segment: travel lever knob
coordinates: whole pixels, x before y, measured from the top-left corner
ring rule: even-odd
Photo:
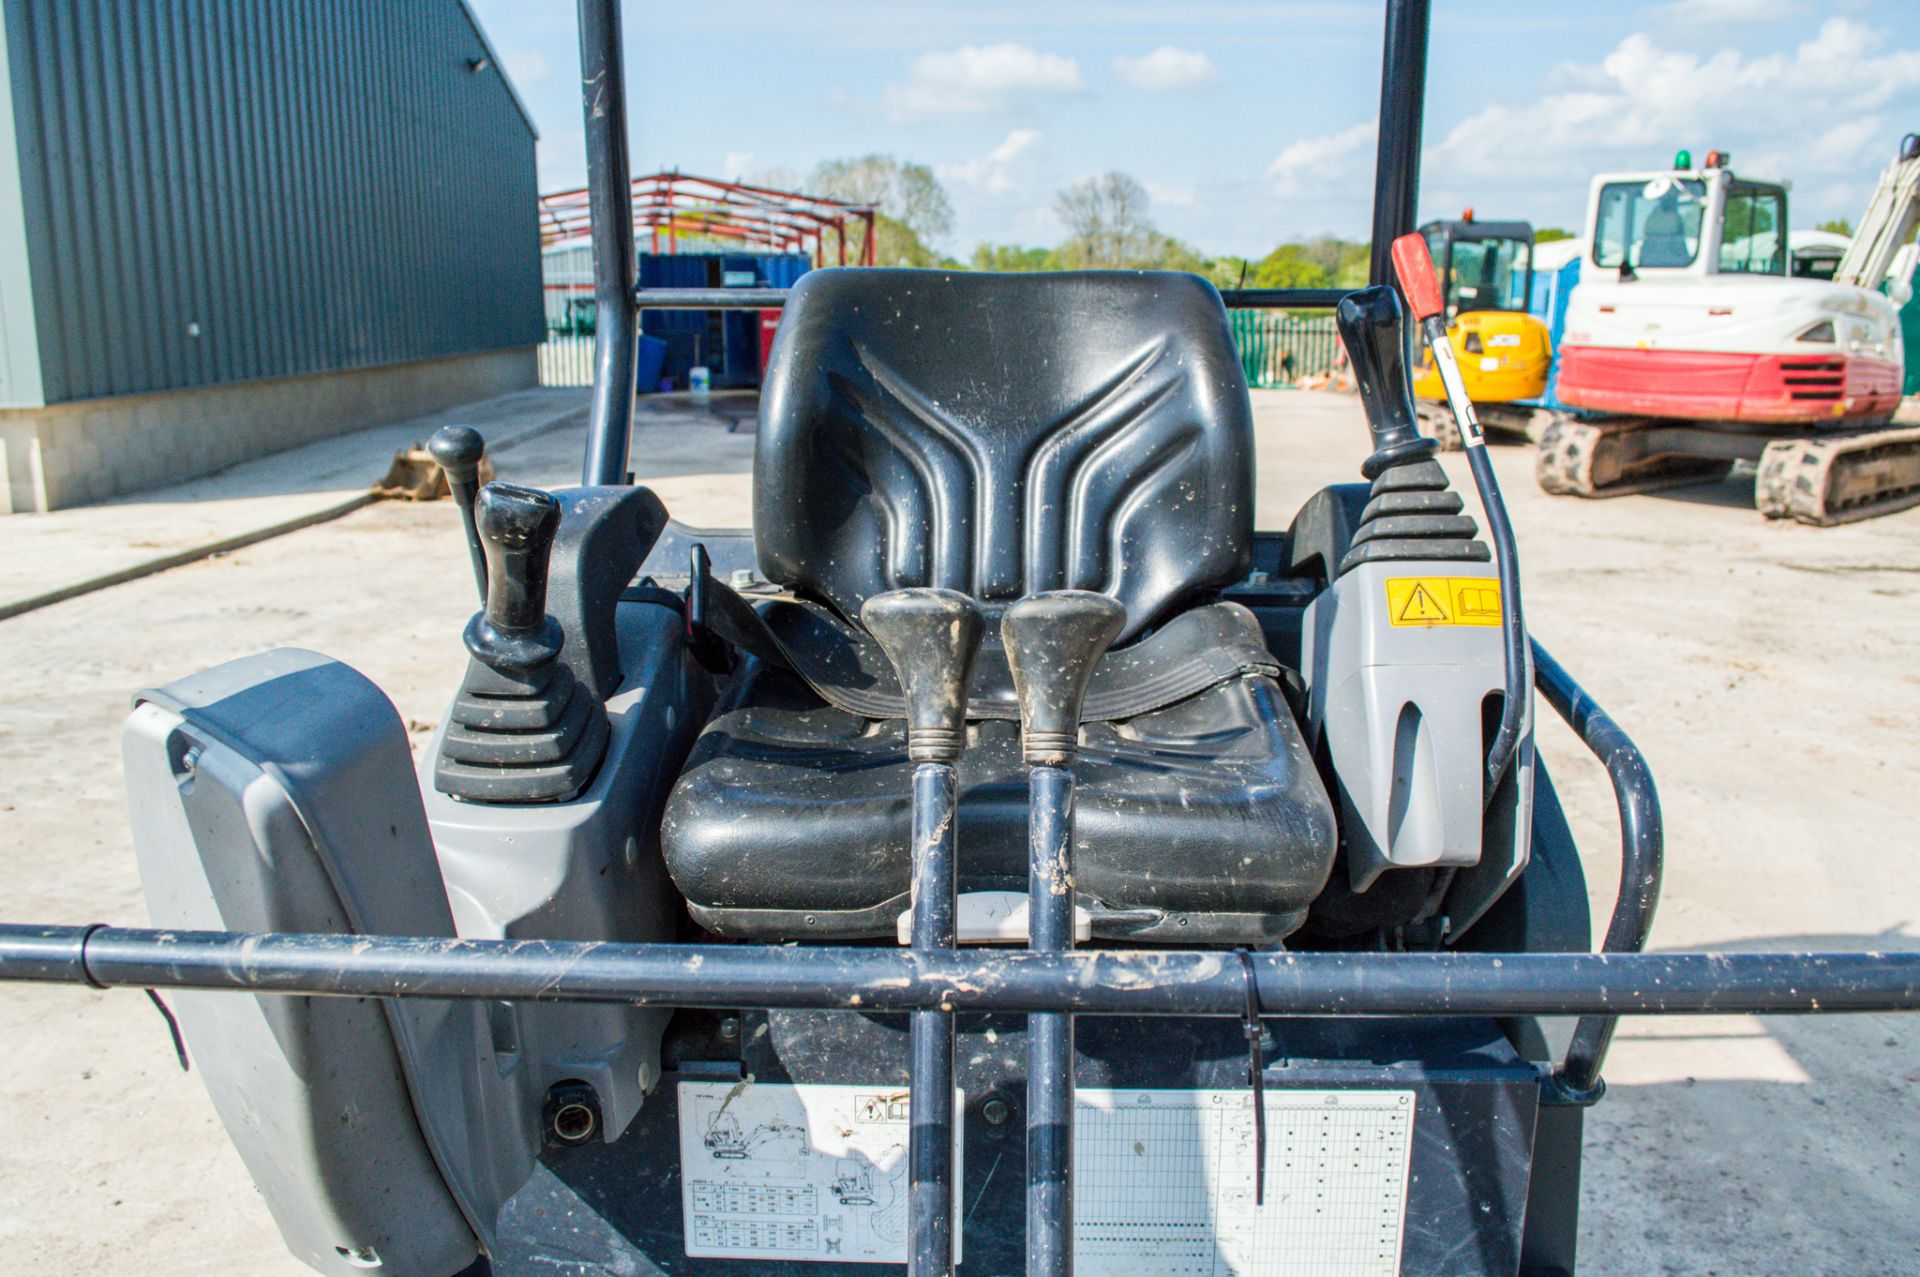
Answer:
[[[467,642],[476,657],[495,667],[526,669],[550,661],[560,650],[559,624],[546,613],[549,559],[559,520],[559,504],[552,495],[538,490],[496,482],[481,488],[476,501],[476,523],[488,566],[485,608],[468,627]]]
[[[1072,590],[1050,592],[1023,599],[1009,607],[1002,617],[1001,632],[1020,707],[1024,760],[1030,765],[1067,766],[1076,756],[1083,700],[1097,664],[1126,622],[1125,606],[1106,594]]]
[[[1390,286],[1375,286],[1347,294],[1336,307],[1337,324],[1350,359],[1374,443],[1374,453],[1363,463],[1362,473],[1370,479],[1392,466],[1431,455],[1438,447],[1434,441],[1421,436],[1417,424],[1407,363],[1407,348],[1402,306],[1397,292]]]
[[[953,762],[964,748],[966,711],[984,628],[981,609],[969,596],[948,589],[916,588],[890,592],[867,599],[861,610],[861,622],[887,655],[898,675],[907,709],[909,758],[916,762]]]

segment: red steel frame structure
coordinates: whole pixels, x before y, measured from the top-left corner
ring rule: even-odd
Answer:
[[[631,180],[631,199],[635,229],[650,234],[653,253],[678,253],[681,239],[733,242],[744,249],[809,255],[817,267],[827,265],[830,250],[839,265],[876,265],[877,255],[877,211],[874,206],[763,186],[675,172],[660,172]],[[543,246],[586,237],[590,230],[589,189],[582,187],[541,196],[540,219]],[[850,224],[855,244],[849,252]]]

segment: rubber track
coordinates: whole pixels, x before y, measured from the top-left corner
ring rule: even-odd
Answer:
[[[1638,464],[1632,472],[1603,486],[1594,482],[1595,461],[1602,456],[1610,440],[1618,438],[1647,423],[1637,421],[1594,423],[1557,416],[1542,434],[1536,455],[1536,480],[1547,493],[1592,498],[1605,498],[1713,481],[1724,476],[1731,467],[1731,462],[1682,456],[1665,457]]]
[[[1464,442],[1456,419],[1449,404],[1443,401],[1420,399],[1416,403],[1416,416],[1429,435],[1437,441],[1444,452],[1458,452],[1464,450]]]
[[[1813,526],[1832,526],[1888,514],[1920,504],[1920,428],[1908,427],[1818,438],[1781,440],[1768,445],[1760,462],[1756,483],[1756,507],[1769,518],[1789,518]],[[1839,481],[1868,469],[1883,467],[1886,472],[1874,479],[1872,492],[1836,503],[1832,495]]]

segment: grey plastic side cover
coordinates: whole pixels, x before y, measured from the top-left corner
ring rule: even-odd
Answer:
[[[151,919],[157,927],[449,936],[455,935],[399,716],[375,686],[346,666],[314,653],[286,649],[226,664],[138,697],[122,738],[134,837]],[[490,1245],[498,1209],[531,1174],[537,1138],[492,1049],[484,1007],[471,1003],[182,993],[177,1006],[190,1049],[224,1124],[295,1256],[321,1271],[450,1277]]]

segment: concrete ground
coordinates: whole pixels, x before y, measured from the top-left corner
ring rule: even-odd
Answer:
[[[55,592],[136,572],[157,561],[236,541],[277,526],[323,520],[363,499],[398,451],[423,444],[435,429],[454,422],[473,425],[504,445],[562,426],[584,422],[586,391],[538,388],[510,393],[422,418],[323,440],[166,487],[41,515],[12,517],[3,525],[10,553],[0,559],[0,616]]]
[[[1532,483],[1530,450],[1502,446],[1493,453],[1518,531],[1531,629],[1642,744],[1660,783],[1670,859],[1656,948],[1910,948],[1920,941],[1920,882],[1912,870],[1920,788],[1920,510],[1836,530],[1768,524],[1751,510],[1751,479],[1596,504],[1546,498]],[[452,507],[381,503],[297,533],[0,622],[0,896],[8,919],[142,923],[115,738],[131,692],[218,661],[277,645],[311,646],[352,663],[385,687],[420,740],[441,714],[463,664],[458,630],[474,604]],[[1920,1021],[1881,1017],[1804,1019],[1719,1018],[1626,1024],[1611,1057],[1609,1098],[1591,1114],[1582,1219],[1583,1274],[1879,1274],[1920,1272]],[[176,1069],[162,1023],[138,993],[10,986],[0,990],[0,1133],[0,1272],[296,1273],[194,1077]],[[1356,401],[1344,397],[1258,392],[1261,525],[1278,527],[1321,484],[1353,478],[1365,441]],[[634,446],[635,467],[684,522],[712,525],[745,521],[752,435],[682,411],[647,426]],[[1587,861],[1597,917],[1611,906],[1618,831],[1603,773],[1550,714],[1540,736]],[[578,475],[580,427],[527,436],[496,456],[503,478],[563,484]],[[173,536],[200,512],[151,501],[126,517],[97,515],[100,538]],[[0,528],[24,572],[67,574],[65,537],[16,538],[14,519]]]

